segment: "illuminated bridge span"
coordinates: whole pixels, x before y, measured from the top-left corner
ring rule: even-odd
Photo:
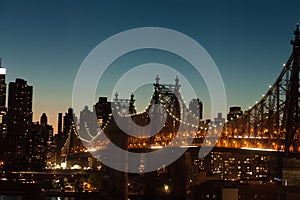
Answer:
[[[243,115],[229,121],[226,125],[223,135],[224,137],[235,138],[250,138],[265,139],[264,144],[267,144],[274,149],[280,149],[285,151],[287,156],[291,152],[296,151],[300,151],[300,139],[299,141],[300,132],[299,113],[300,115],[299,104],[300,99],[299,92],[299,78],[300,56],[300,38],[299,25],[298,23],[295,32],[294,30],[295,39],[290,42],[293,46],[293,51],[291,55],[275,83],[270,87],[268,92],[264,95],[261,100],[254,105],[248,110],[243,113]],[[257,143],[258,147],[260,144],[258,141]]]
[[[229,119],[223,128],[213,123],[207,123],[200,120],[186,105],[179,91],[180,87],[178,76],[176,77],[174,85],[166,84],[160,84],[158,75],[157,76],[153,94],[149,104],[146,108],[144,112],[137,113],[134,106],[134,96],[132,94],[130,99],[120,99],[117,93],[111,105],[111,111],[107,118],[99,119],[98,113],[96,113],[98,117],[95,121],[101,121],[101,133],[91,133],[91,127],[85,126],[81,127],[80,136],[81,140],[88,142],[86,149],[70,147],[69,146],[76,143],[68,141],[69,139],[77,137],[70,137],[64,146],[64,152],[69,152],[74,148],[78,152],[102,150],[111,140],[120,144],[127,149],[151,149],[162,148],[165,146],[179,147],[188,146],[207,146],[214,145],[219,148],[238,148],[252,150],[279,151],[285,152],[287,157],[292,152],[298,152],[300,151],[299,94],[300,41],[300,37],[299,24],[294,32],[295,38],[291,43],[293,47],[292,53],[275,83],[271,86],[269,90],[262,98],[262,99],[241,115],[233,119]],[[121,130],[117,125],[117,120],[125,121],[128,126]],[[149,135],[155,130],[155,126],[160,127],[156,135]],[[77,136],[79,135],[74,127],[71,132]],[[109,139],[102,139],[104,133]],[[131,119],[134,123],[130,123]],[[164,126],[160,126],[162,122]]]
[[[154,148],[153,149],[169,145],[178,147],[191,144],[193,139],[201,135],[204,136],[208,129],[208,125],[204,125],[198,130],[200,120],[193,112],[189,110],[179,92],[180,86],[178,77],[176,77],[174,85],[168,84],[160,84],[158,75],[156,79],[156,83],[153,84],[154,90],[152,97],[149,104],[143,112],[137,113],[134,106],[134,96],[132,94],[130,99],[119,99],[117,92],[111,107],[112,110],[107,121],[102,126],[101,133],[95,138],[94,134],[91,133],[88,128],[84,131],[85,135],[80,135],[81,139],[88,142],[93,141],[88,144],[97,150],[104,148],[110,141],[101,137],[101,134],[106,134],[111,140],[117,133],[133,135],[135,136],[128,136],[128,149]],[[121,130],[115,128],[121,123],[127,126]]]

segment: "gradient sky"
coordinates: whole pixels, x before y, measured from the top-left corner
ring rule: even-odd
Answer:
[[[34,121],[38,120],[43,112],[47,113],[50,123],[56,127],[57,112],[66,112],[67,108],[72,105],[72,90],[75,76],[83,60],[94,47],[110,36],[129,29],[141,27],[163,27],[179,31],[191,37],[197,41],[206,49],[217,65],[223,78],[227,94],[227,106],[240,105],[244,110],[255,103],[268,90],[268,86],[273,84],[291,53],[290,41],[293,37],[295,23],[300,20],[300,0],[288,1],[189,1],[163,0],[135,1],[131,0],[109,1],[83,1],[76,0],[68,1],[60,0],[38,1],[0,1],[0,57],[2,57],[2,66],[7,68],[7,83],[18,78],[26,79],[29,84],[34,86]],[[139,64],[151,61],[146,51],[140,56],[138,51],[133,57]],[[169,55],[162,52],[163,56],[154,56],[156,62]],[[130,65],[134,61],[124,62],[120,58],[119,65]],[[206,100],[205,93],[202,98],[205,107]],[[153,52],[149,55],[157,54],[159,52]],[[130,60],[130,55],[125,60]],[[177,64],[182,64],[178,60]]]

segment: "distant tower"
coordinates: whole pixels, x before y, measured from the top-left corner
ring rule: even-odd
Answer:
[[[195,99],[192,99],[189,104],[189,109],[194,115],[198,117],[198,118],[200,121],[203,117],[203,104],[200,100],[199,98]]]
[[[47,125],[48,123],[47,115],[44,113],[41,115],[40,122],[40,124],[43,126]]]
[[[225,122],[225,118],[222,117],[222,113],[218,113],[216,118],[214,118],[214,124],[215,124],[218,131],[220,131],[223,126],[224,126]]]
[[[57,134],[61,134],[62,132],[62,113],[58,113],[58,127]]]
[[[72,126],[75,125],[76,128],[77,122],[77,118],[76,118],[72,108],[69,108],[67,113],[65,114],[63,124],[63,133],[65,134],[69,134],[69,132]]]
[[[154,96],[154,104],[159,104],[159,92],[160,82],[159,84],[160,79],[158,73],[155,79],[155,84],[152,85],[155,87]]]
[[[179,83],[179,79],[178,74],[175,79],[175,92],[179,93],[179,90],[181,86]]]
[[[129,104],[129,114],[136,114],[136,111],[134,103],[135,102],[133,93],[132,92]]]

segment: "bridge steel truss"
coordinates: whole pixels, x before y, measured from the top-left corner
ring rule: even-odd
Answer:
[[[278,149],[283,147],[287,157],[291,151],[299,151],[300,147],[299,142],[300,131],[299,112],[300,95],[299,94],[299,77],[300,55],[300,35],[299,26],[298,23],[295,32],[294,30],[295,39],[290,42],[293,46],[293,51],[290,57],[286,63],[281,73],[275,83],[271,86],[268,92],[264,95],[262,99],[244,113],[241,117],[234,121],[229,121],[226,126],[235,129],[231,131],[249,138],[268,138],[270,143],[276,144]]]
[[[165,122],[162,128],[158,133],[153,136],[149,137],[149,133],[151,133],[151,127],[148,129],[141,129],[137,130],[131,129],[131,131],[136,132],[143,130],[144,132],[139,134],[139,137],[129,137],[129,148],[148,148],[152,145],[156,145],[165,146],[172,142],[173,142],[174,137],[177,137],[181,134],[177,134],[179,130],[179,126],[189,126],[198,127],[198,121],[200,120],[193,117],[191,120],[191,113],[188,109],[184,102],[182,97],[179,91],[178,77],[175,78],[176,84],[172,85],[159,84],[158,81],[154,85],[154,92],[150,102],[144,112],[140,113],[135,113],[129,116],[122,116],[125,117],[130,117],[137,125],[141,126],[145,126],[150,123],[154,126],[160,125],[165,118]],[[173,145],[181,145],[183,144],[172,144]],[[157,107],[153,105],[161,105]],[[187,127],[182,129],[187,130]]]

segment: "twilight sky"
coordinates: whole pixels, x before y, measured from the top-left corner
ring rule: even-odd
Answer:
[[[73,0],[25,1],[6,1],[0,0],[0,56],[2,60],[2,66],[7,68],[7,83],[18,78],[26,79],[29,84],[34,86],[34,121],[38,120],[43,112],[47,113],[50,123],[56,127],[58,112],[66,112],[67,108],[72,105],[72,92],[75,76],[81,64],[87,55],[101,42],[109,37],[126,30],[141,27],[162,27],[172,29],[186,34],[201,44],[211,56],[218,67],[223,79],[227,95],[227,106],[240,105],[245,110],[252,105],[268,90],[268,86],[274,82],[281,71],[283,63],[287,61],[292,49],[289,43],[293,36],[295,23],[300,20],[300,0],[288,1],[261,1],[257,0],[249,1],[213,1],[153,0],[149,1],[131,0],[110,1],[106,0],[98,1]],[[132,53],[124,56],[115,62],[110,72],[105,77],[108,81],[122,75],[122,70],[116,70],[144,63],[155,62],[176,66],[185,67],[185,62],[165,52],[145,50],[146,51]],[[208,109],[209,101],[203,81],[199,80],[199,88],[203,88],[203,95],[197,94],[204,103],[204,111]],[[169,82],[175,78],[171,77],[161,77],[162,82]],[[136,101],[147,102],[149,97],[141,98],[137,95]],[[106,91],[99,91],[99,95],[110,96]]]

